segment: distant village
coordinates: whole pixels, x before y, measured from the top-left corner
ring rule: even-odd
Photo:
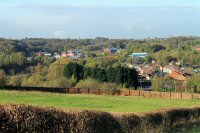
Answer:
[[[172,79],[177,89],[182,89],[187,87],[185,86],[184,88],[187,78],[192,76],[188,70],[187,71],[187,66],[181,66],[181,62],[177,61],[170,62],[169,64],[165,65],[160,64],[158,63],[154,60],[151,60],[153,61],[149,64],[144,63],[130,64],[125,64],[129,67],[134,68],[137,70],[139,77],[140,84],[141,88],[145,89],[146,90],[150,90],[151,88],[151,83],[154,76],[157,75],[161,77],[166,76],[166,75]],[[35,56],[46,56],[51,57],[57,59],[64,58],[68,58],[72,59],[77,60],[81,58],[87,58],[87,55],[83,52],[77,49],[73,50],[71,50],[58,53],[57,52],[52,54],[52,53],[41,51],[35,53]],[[120,53],[121,49],[120,49],[113,47],[111,48],[106,48],[100,51],[103,55],[108,54],[115,54]],[[131,53],[133,54],[129,55],[129,58],[138,59],[138,58],[143,59],[147,57],[149,53],[143,52],[139,53]],[[196,69],[193,70],[196,72],[200,72],[200,70]],[[197,49],[197,51],[200,51],[200,49]],[[166,85],[167,87],[167,82]]]

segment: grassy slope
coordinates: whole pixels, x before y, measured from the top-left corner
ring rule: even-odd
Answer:
[[[179,100],[161,99],[157,99],[138,97],[129,97],[107,96],[85,95],[60,94],[47,93],[33,92],[27,92],[5,91],[0,91],[0,104],[7,104],[14,103],[27,104],[41,106],[53,106],[61,108],[84,109],[100,110],[104,111],[115,112],[142,112],[160,109],[160,108],[173,107],[186,107],[195,105],[199,105],[200,107],[200,101],[198,100]]]

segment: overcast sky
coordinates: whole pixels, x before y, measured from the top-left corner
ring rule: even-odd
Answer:
[[[200,36],[200,0],[0,0],[0,37],[13,38],[18,38],[18,39],[27,37],[48,38],[93,38],[98,37],[121,38],[137,38],[158,37],[181,36]]]

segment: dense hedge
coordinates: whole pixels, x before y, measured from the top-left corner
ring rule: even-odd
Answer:
[[[41,133],[45,132],[52,133],[86,133],[101,133],[105,132],[114,133],[142,133],[149,132],[147,133],[167,132],[171,132],[180,130],[180,128],[183,128],[182,125],[186,126],[187,125],[200,122],[200,108],[191,108],[171,109],[159,111],[148,113],[137,114],[131,113],[124,114],[100,112],[96,111],[81,111],[65,110],[61,110],[53,108],[42,108],[25,105],[0,105],[0,132],[18,133],[22,133],[26,132],[30,133],[34,132]]]
[[[0,106],[0,132],[17,133],[23,133],[27,132],[32,133],[32,132],[43,133],[64,133],[62,132],[69,133],[71,132],[76,133],[80,132],[87,133],[94,133],[111,132],[109,133],[116,132],[121,132],[120,125],[112,115],[108,113],[92,111],[75,111],[77,112],[69,111],[65,111],[52,108],[40,108],[31,106],[19,105],[10,105],[8,106]]]
[[[0,86],[0,90],[9,90],[24,91],[36,91],[47,92],[62,93],[67,93],[67,89],[65,88],[60,88],[46,87],[29,87],[15,86]]]

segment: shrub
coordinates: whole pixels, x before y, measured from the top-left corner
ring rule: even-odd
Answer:
[[[100,88],[100,89],[105,90],[111,90],[112,92],[110,93],[115,94],[119,89],[119,88],[116,84],[112,83],[102,83],[101,87]]]
[[[188,90],[187,91],[196,93],[199,92],[200,92],[200,74],[194,74],[193,76],[187,79],[187,85],[186,83]]]
[[[108,90],[118,90],[119,88],[116,84],[112,83],[102,83],[101,88],[101,89]]]
[[[35,74],[28,76],[24,78],[22,82],[22,86],[28,86],[32,87],[32,86],[36,87],[40,87],[44,86],[44,76],[43,76],[39,74]]]
[[[81,80],[78,84],[77,82],[76,88],[92,89],[99,89],[101,87],[101,83],[100,83],[94,79],[90,78],[83,80]]]
[[[66,82],[66,83],[68,87],[72,87],[76,86],[77,80],[73,75],[72,77],[67,79]]]
[[[9,85],[14,86],[21,86],[23,78],[23,76],[12,76],[9,80]]]
[[[160,76],[155,75],[152,81],[152,89],[156,91],[165,91],[164,88],[165,84],[169,85],[168,86],[168,87],[173,88],[173,83],[172,83],[170,78],[168,76],[162,77],[158,77]]]

